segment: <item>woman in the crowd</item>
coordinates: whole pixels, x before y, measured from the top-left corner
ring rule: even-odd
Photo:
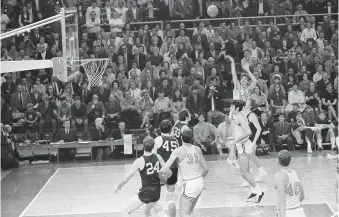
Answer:
[[[112,85],[112,89],[111,94],[113,94],[118,102],[122,101],[120,100],[123,99],[123,93],[120,89],[120,85],[119,81],[115,80],[116,81],[113,81]]]
[[[268,117],[272,116],[271,115],[271,113],[269,110],[270,106],[269,108],[268,100],[267,96],[261,91],[260,90],[258,86],[255,86],[252,91],[252,93],[249,98],[246,106],[244,107],[249,107],[250,104],[252,108],[258,108],[255,110],[258,110],[257,116],[260,116],[263,111],[268,113]]]
[[[183,98],[181,91],[180,93],[180,90],[176,90],[173,96],[172,101],[172,110],[171,115],[174,122],[174,123],[179,120],[179,112],[185,109],[186,109],[186,100],[187,99]]]
[[[26,6],[23,6],[20,15],[19,13],[18,22],[20,27],[21,27],[31,24],[33,21],[33,15],[29,13]]]
[[[194,66],[196,70],[196,73],[202,76],[204,82],[205,80],[205,76],[204,69],[201,65],[201,62],[198,58],[195,62],[195,65]]]
[[[67,84],[64,89],[61,95],[61,97],[65,97],[67,101],[67,103],[68,103],[72,104],[73,98],[72,100],[73,96],[72,89],[70,84]]]
[[[187,54],[185,47],[185,44],[181,42],[178,44],[178,51],[176,53],[176,58],[178,59],[183,58],[181,57],[185,54]]]
[[[332,122],[333,118],[337,121],[338,121],[337,112],[337,107],[338,95],[334,92],[333,87],[331,83],[328,83],[326,87],[326,91],[324,95],[323,97],[322,95],[322,109],[328,111],[328,118],[330,122],[331,120]]]
[[[150,123],[149,122],[150,118],[152,118],[153,114],[153,110],[152,110],[154,103],[153,99],[150,96],[148,91],[147,90],[143,90],[141,93],[141,99],[139,102],[140,118],[141,116],[142,123],[140,127],[141,128]]]
[[[155,94],[156,92],[156,88],[153,86],[152,81],[148,81],[146,84],[146,86],[144,90],[142,91],[147,91],[149,96],[150,96],[153,101],[155,101],[157,97]]]
[[[270,98],[271,104],[270,102],[273,114],[284,114],[285,108],[287,103],[285,97],[285,96],[281,90],[281,88],[280,84],[275,84],[273,93],[272,93]]]
[[[45,41],[45,37],[41,36],[39,39],[39,43],[35,46],[38,47],[40,46],[38,45],[44,45],[47,51],[49,47],[48,45]]]
[[[46,91],[46,89],[45,85],[41,84],[41,81],[39,77],[36,79],[35,85],[36,83],[38,90],[38,92],[43,93],[47,92]]]
[[[315,88],[315,84],[312,80],[309,85],[309,89],[305,91],[305,100],[307,105],[314,109],[315,113],[318,114],[321,109],[321,100],[318,93]]]

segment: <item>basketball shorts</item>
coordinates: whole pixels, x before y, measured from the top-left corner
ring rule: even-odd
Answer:
[[[170,176],[167,180],[167,185],[175,185],[177,183],[178,177],[178,168],[170,168],[172,172],[171,178]]]
[[[286,214],[285,217],[306,217],[305,213],[303,209],[304,208],[299,207],[301,208],[294,209],[286,210]]]
[[[142,187],[139,191],[138,196],[140,200],[141,201],[146,204],[153,202],[157,202],[160,198],[161,188],[160,184],[159,186],[152,186]]]
[[[251,155],[253,151],[253,143],[249,140],[246,141],[241,143],[237,143],[236,145],[237,149],[239,155],[244,154]]]
[[[202,177],[199,177],[199,178],[186,181],[183,181],[183,185],[181,193],[181,195],[187,199],[192,201],[198,198],[201,194],[203,190],[204,186],[204,182]]]

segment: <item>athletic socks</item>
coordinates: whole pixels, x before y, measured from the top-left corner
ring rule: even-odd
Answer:
[[[331,137],[330,139],[331,145],[332,150],[336,145],[335,146],[336,142],[336,138],[335,137]]]
[[[259,195],[263,193],[258,184],[257,184],[255,188],[254,188],[257,194]]]

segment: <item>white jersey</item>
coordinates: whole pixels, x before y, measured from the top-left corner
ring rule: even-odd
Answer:
[[[234,124],[234,139],[236,140],[242,136],[245,132],[244,128],[239,124],[235,117]],[[242,113],[238,113],[240,114],[237,114],[237,116],[241,116],[240,115],[244,117],[243,119],[245,122],[245,124],[248,124],[248,120]],[[241,141],[244,142],[245,142],[249,140],[249,137],[248,137]]]
[[[250,94],[250,91],[248,87],[242,87],[240,84],[239,88],[234,88],[233,93],[233,99],[236,100],[241,100],[246,102]]]
[[[202,176],[203,169],[202,168],[200,164],[200,156],[196,150],[196,147],[192,145],[189,147],[188,147],[184,145],[182,146],[186,151],[186,156],[179,164],[179,172],[183,180],[183,181],[187,181],[191,180],[196,179]]]
[[[290,170],[281,170],[284,172],[288,175],[289,182],[286,188],[285,187],[286,199],[286,210],[293,209],[297,208],[301,206],[301,203],[299,198],[300,194],[300,189],[301,183],[299,178],[297,174],[293,169],[288,169]]]

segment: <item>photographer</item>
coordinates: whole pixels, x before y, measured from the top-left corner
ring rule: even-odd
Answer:
[[[204,101],[205,107],[205,112],[207,112],[207,121],[212,124],[212,119],[215,115],[219,118],[220,122],[223,117],[224,119],[223,108],[223,104],[222,100],[221,89],[217,84],[217,79],[219,79],[215,76],[210,77],[210,86],[207,87],[205,91],[205,97]]]
[[[149,119],[153,116],[153,112],[152,108],[154,104],[154,103],[147,90],[143,90],[141,94],[141,99],[139,102],[139,107],[140,111],[139,111],[141,119],[142,119],[142,123],[140,127],[142,129],[143,129],[145,125],[149,123]]]

